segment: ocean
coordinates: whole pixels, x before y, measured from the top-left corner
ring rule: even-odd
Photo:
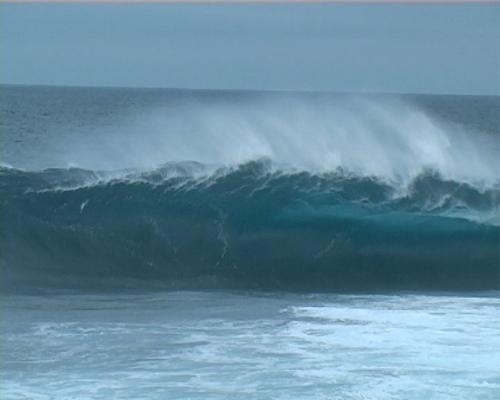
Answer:
[[[23,86],[0,86],[1,329],[0,334],[0,398],[5,399],[395,399],[496,399],[500,390],[500,100],[497,96],[393,95]]]

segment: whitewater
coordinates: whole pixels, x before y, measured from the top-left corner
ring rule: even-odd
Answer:
[[[196,398],[307,398],[377,399],[384,398],[493,399],[500,390],[498,324],[500,269],[500,99],[494,96],[374,95],[300,93],[1,86],[0,113],[2,136],[0,178],[1,321],[0,396],[7,399]]]

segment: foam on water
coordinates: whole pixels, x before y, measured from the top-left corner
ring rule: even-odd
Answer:
[[[500,341],[497,333],[500,328],[497,316],[500,301],[498,297],[467,297],[400,295],[396,296],[322,295],[264,295],[184,292],[143,295],[78,295],[43,297],[16,296],[4,300],[4,321],[10,321],[1,332],[4,345],[1,374],[4,398],[15,399],[83,398],[152,399],[179,398],[206,399],[288,399],[420,399],[430,396],[435,399],[496,399],[500,386],[498,370]]]

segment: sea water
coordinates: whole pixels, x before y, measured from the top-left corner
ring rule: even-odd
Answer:
[[[200,398],[394,399],[495,399],[500,391],[499,292],[500,284],[500,157],[499,98],[491,96],[337,95],[328,94],[2,86],[0,111],[2,135],[0,180],[1,258],[0,398],[4,399]]]

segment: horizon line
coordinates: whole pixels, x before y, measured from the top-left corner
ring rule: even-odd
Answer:
[[[148,90],[164,90],[200,92],[209,92],[213,91],[226,92],[245,92],[262,93],[291,94],[295,93],[300,94],[329,94],[374,95],[408,95],[437,96],[473,96],[496,97],[500,97],[500,92],[496,94],[489,93],[465,93],[409,92],[383,91],[363,91],[355,90],[351,91],[341,90],[337,91],[333,90],[281,89],[267,89],[221,88],[201,88],[179,87],[155,86],[137,86],[105,85],[49,84],[15,83],[10,83],[0,82],[0,86],[35,87],[81,89],[125,89]]]

